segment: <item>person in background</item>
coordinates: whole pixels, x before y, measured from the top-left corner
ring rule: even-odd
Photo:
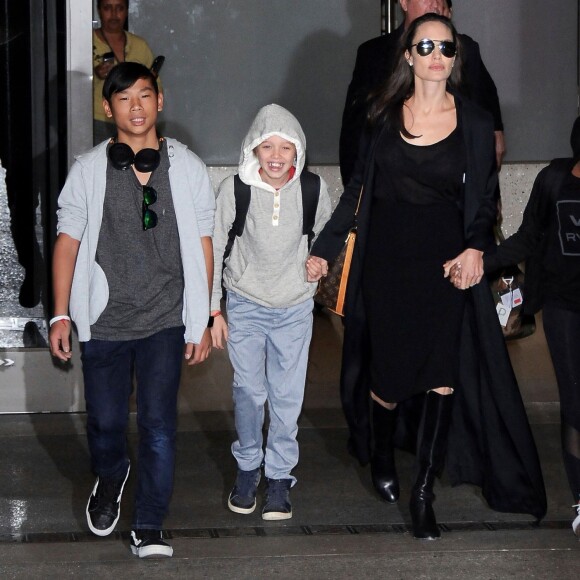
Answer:
[[[400,0],[400,4],[405,16],[402,24],[394,32],[371,39],[362,44],[358,49],[354,71],[348,88],[342,121],[339,150],[341,176],[345,187],[352,175],[362,132],[366,125],[369,106],[369,96],[387,81],[393,69],[395,53],[401,38],[411,22],[418,17],[430,12],[450,16],[452,4],[451,0]],[[496,87],[482,60],[478,43],[468,36],[460,33],[459,38],[462,48],[462,82],[459,90],[493,115],[494,124],[496,161],[499,170],[505,150],[505,144],[500,106]]]
[[[490,272],[526,260],[526,281],[523,311],[533,314],[543,308],[543,325],[557,380],[560,404],[562,454],[569,485],[575,502],[572,529],[580,540],[580,355],[578,347],[580,343],[580,116],[574,123],[571,135],[573,157],[556,159],[538,173],[518,231],[484,256],[484,270]],[[451,278],[455,285],[460,284],[460,271],[456,267]]]
[[[128,14],[129,0],[97,0],[97,8],[101,24],[100,28],[93,30],[93,144],[96,145],[104,140],[115,136],[116,128],[111,119],[106,116],[102,104],[102,92],[104,81],[113,66],[119,63],[128,61],[141,63],[150,69],[154,60],[153,54],[146,41],[142,38],[125,30],[125,26]]]
[[[76,160],[59,197],[57,236],[53,254],[54,316],[50,322],[50,346],[52,355],[64,362],[71,359],[71,321],[75,321],[81,348],[87,418],[87,435],[93,471],[97,477],[85,511],[89,528],[97,537],[111,535],[119,519],[122,493],[130,471],[129,452],[126,437],[131,392],[135,375],[139,443],[136,472],[137,476],[131,537],[131,552],[140,557],[169,557],[174,552],[161,533],[173,489],[176,439],[177,396],[183,359],[191,366],[205,361],[211,351],[209,291],[213,275],[212,235],[216,200],[204,162],[175,139],[159,137],[155,124],[164,104],[152,72],[140,63],[126,62],[113,67],[103,84],[104,114],[113,119],[118,132],[114,142],[103,142]]]
[[[301,180],[305,172],[306,140],[298,120],[287,110],[274,103],[262,108],[257,114],[242,144],[238,175],[226,178],[219,188],[214,239],[215,254],[213,292],[211,302],[214,324],[211,331],[214,347],[222,349],[227,341],[229,356],[234,370],[233,393],[237,439],[231,446],[238,468],[236,480],[228,499],[229,510],[241,514],[251,514],[256,508],[256,496],[263,465],[267,486],[262,512],[263,520],[284,520],[292,517],[290,490],[297,480],[292,471],[298,463],[297,421],[302,408],[313,319],[313,298],[317,285],[308,272],[307,261],[311,239],[320,231],[330,216],[330,201],[325,182],[309,173],[315,184],[310,188]],[[250,188],[250,197],[244,229],[234,240],[230,254],[221,267],[230,231],[237,218],[236,179]],[[269,412],[269,425],[265,453],[262,434],[266,400]],[[222,275],[226,293],[227,323],[221,315]],[[303,222],[308,222],[305,206],[311,207],[311,222],[306,233]]]
[[[460,82],[462,52],[454,26],[448,18],[429,12],[411,22],[401,38],[390,83],[377,96],[370,111],[371,143],[362,145],[355,169],[334,213],[312,247],[311,263],[319,265],[317,275],[325,275],[328,262],[335,259],[353,225],[361,187],[362,196],[356,222],[358,233],[347,286],[341,384],[341,396],[350,431],[349,450],[365,465],[371,458],[371,412],[374,441],[372,472],[374,485],[391,504],[399,501],[399,484],[394,455],[395,444],[416,449],[416,471],[409,504],[414,538],[432,540],[441,537],[433,508],[435,479],[446,463],[451,484],[469,483],[479,485],[491,508],[501,511],[528,513],[540,519],[546,512],[545,488],[534,441],[497,318],[491,293],[483,275],[483,252],[492,245],[497,181],[492,116],[450,89]],[[462,264],[459,290],[445,280],[442,266],[450,255]]]

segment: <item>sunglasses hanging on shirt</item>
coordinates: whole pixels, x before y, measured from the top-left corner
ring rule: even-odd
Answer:
[[[159,150],[148,148],[143,149],[136,154],[134,154],[132,149],[126,143],[113,143],[108,149],[108,156],[114,168],[118,170],[125,170],[134,165],[137,170],[142,173],[148,173],[153,171],[160,165],[160,155]],[[162,142],[160,139],[160,148]]]

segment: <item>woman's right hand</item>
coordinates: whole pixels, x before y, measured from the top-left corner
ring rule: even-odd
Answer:
[[[212,341],[212,346],[218,349],[223,350],[228,339],[228,328],[227,324],[222,315],[221,315],[214,318],[214,322],[212,328],[210,329],[211,333]]]

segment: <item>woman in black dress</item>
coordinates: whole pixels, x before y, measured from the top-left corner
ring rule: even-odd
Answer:
[[[393,452],[395,429],[409,439],[400,424],[409,425],[406,408],[421,403],[420,423],[416,429],[417,473],[409,504],[415,538],[436,539],[440,534],[432,507],[434,478],[442,469],[448,447],[452,452],[451,483],[471,482],[481,485],[491,506],[502,511],[523,511],[541,518],[545,512],[545,493],[536,451],[497,321],[489,289],[480,284],[483,274],[483,252],[493,241],[497,179],[494,156],[493,125],[487,114],[452,92],[460,77],[460,50],[455,29],[447,18],[429,13],[415,20],[404,34],[393,74],[369,111],[371,131],[367,145],[361,145],[358,166],[331,219],[313,246],[308,272],[324,274],[328,261],[335,258],[353,222],[360,187],[364,186],[357,222],[358,236],[347,292],[341,394],[351,433],[350,448],[363,464],[371,460],[373,483],[382,497],[392,503],[399,499],[399,487]],[[462,267],[457,289],[445,280],[443,264],[451,258]],[[478,406],[485,395],[503,400],[505,411],[492,404],[490,426]],[[490,459],[488,452],[504,436],[509,439],[508,452]],[[374,450],[370,458],[369,392],[372,403]],[[517,477],[495,474],[508,464]],[[478,353],[483,340],[492,352]],[[497,328],[490,327],[485,317],[489,316]],[[515,489],[504,492],[512,482]],[[480,336],[488,329],[491,336]]]

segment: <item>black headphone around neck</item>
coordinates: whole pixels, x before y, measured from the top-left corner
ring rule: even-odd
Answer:
[[[124,143],[113,143],[108,148],[108,156],[111,163],[115,169],[123,171],[134,165],[138,172],[147,173],[154,171],[160,165],[160,155],[159,150],[148,148],[142,149],[135,155],[130,146]],[[161,149],[163,140],[159,139],[159,145]]]

